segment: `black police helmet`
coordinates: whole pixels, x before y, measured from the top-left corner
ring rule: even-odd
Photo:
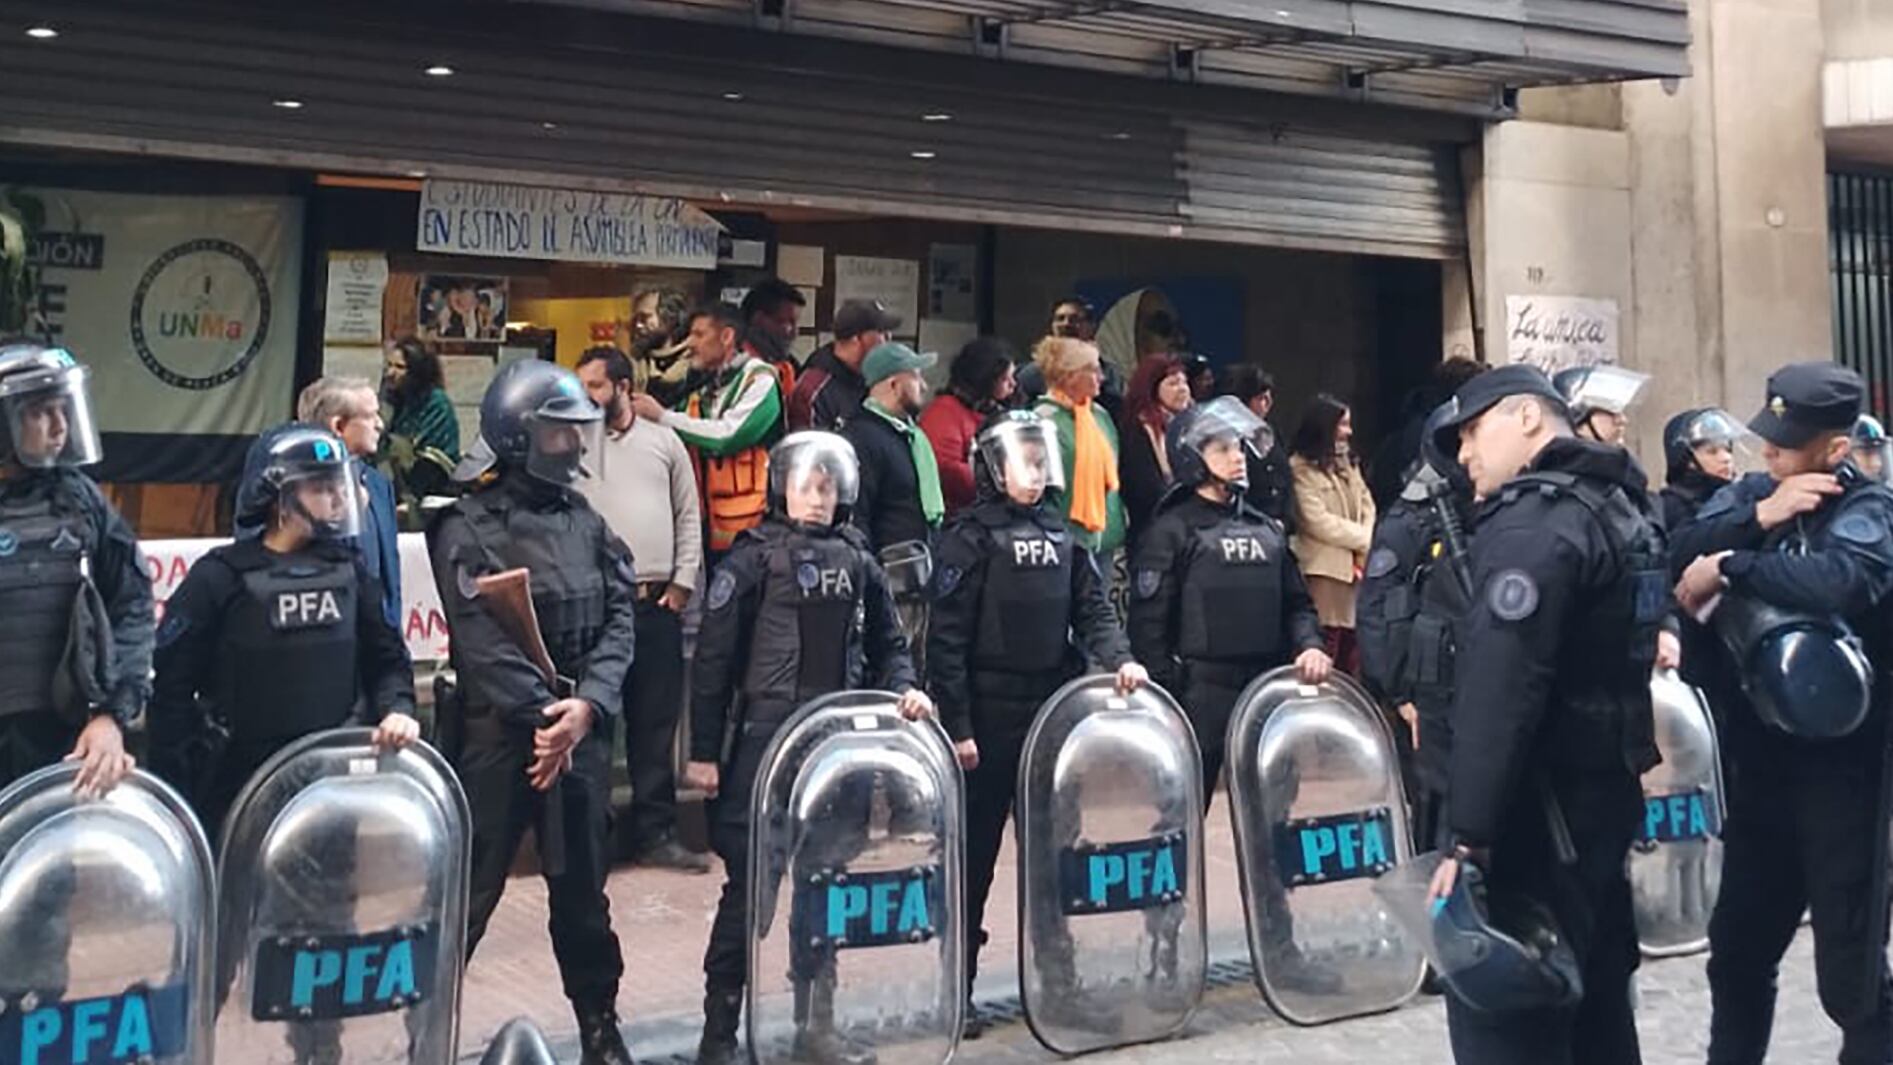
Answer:
[[[1432,919],[1442,978],[1459,1001],[1483,1013],[1567,1007],[1582,999],[1583,983],[1575,952],[1559,931],[1551,912],[1531,899],[1515,894],[1487,897],[1483,871],[1473,862],[1461,862],[1453,891],[1443,901]]]
[[[1663,436],[1668,479],[1673,481],[1697,466],[1690,437],[1690,428],[1694,423],[1695,419],[1713,408],[1692,408],[1676,415],[1667,421],[1664,427]]]
[[[1472,487],[1469,475],[1458,459],[1456,447],[1451,453],[1445,450],[1444,443],[1452,434],[1441,434],[1441,429],[1457,415],[1458,405],[1450,399],[1435,407],[1429,414],[1423,426],[1420,447],[1420,459],[1428,467],[1448,481],[1455,491],[1470,495]]]
[[[1240,400],[1233,396],[1219,396],[1187,408],[1172,419],[1166,431],[1165,444],[1175,486],[1192,489],[1212,478],[1202,450],[1211,440],[1233,436],[1239,439],[1252,458],[1260,456],[1256,438],[1266,424]],[[1235,488],[1246,488],[1246,472],[1243,479],[1234,483]]]
[[[552,363],[529,359],[511,362],[496,373],[482,398],[480,437],[454,474],[457,480],[472,481],[496,465],[508,469],[521,469],[556,484],[568,485],[578,476],[578,456],[574,453],[567,462],[534,463],[535,425],[554,422],[584,425],[602,422],[603,412],[590,399],[576,374]]]
[[[285,488],[294,482],[320,476],[344,476],[350,468],[350,457],[341,439],[325,429],[303,423],[289,423],[262,433],[247,452],[236,500],[234,518],[239,525],[258,526],[267,524],[272,510],[283,498]],[[326,530],[317,522],[317,532],[346,533],[342,527]]]

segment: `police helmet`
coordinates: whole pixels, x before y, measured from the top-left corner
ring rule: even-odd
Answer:
[[[1609,364],[1566,368],[1552,377],[1553,386],[1566,402],[1574,426],[1583,425],[1594,413],[1603,412],[1622,416],[1636,400],[1649,379],[1648,375]]]
[[[237,495],[235,517],[239,526],[267,527],[273,514],[286,510],[308,521],[315,539],[334,539],[357,535],[360,530],[361,487],[358,468],[339,437],[319,427],[302,423],[288,423],[261,434],[247,453]]]
[[[837,434],[823,431],[800,431],[784,437],[769,453],[767,502],[771,512],[791,524],[806,529],[834,528],[847,520],[849,509],[857,501],[860,479],[858,458],[851,442]]]
[[[1483,871],[1473,862],[1461,860],[1453,890],[1435,910],[1432,921],[1433,946],[1441,978],[1461,1002],[1483,1013],[1568,1007],[1584,995],[1581,972],[1572,947],[1561,934],[1549,909],[1520,894],[1488,895]]]
[[[604,412],[591,401],[579,379],[570,371],[549,362],[529,359],[512,362],[500,369],[487,388],[480,407],[480,436],[454,473],[457,480],[473,481],[496,465],[504,469],[520,469],[539,480],[558,486],[569,486],[588,473],[582,462],[585,454],[598,450]]]
[[[1420,466],[1422,470],[1429,469],[1435,477],[1443,478],[1454,491],[1469,498],[1473,490],[1469,475],[1458,459],[1456,449],[1449,453],[1443,445],[1444,440],[1453,438],[1451,434],[1442,434],[1441,429],[1458,414],[1458,404],[1449,398],[1430,412],[1423,426],[1420,444]]]
[[[89,371],[64,349],[49,347],[33,340],[0,341],[0,460],[35,469],[82,466],[98,462],[103,454],[88,390]]]
[[[1804,739],[1830,739],[1849,735],[1863,723],[1872,705],[1872,668],[1852,631],[1839,619],[1786,610],[1748,596],[1728,594],[1712,618],[1716,631],[1737,658],[1740,681],[1761,720],[1774,728]],[[1864,515],[1844,515],[1837,521],[1866,520]]]
[[[1745,460],[1752,451],[1753,434],[1736,418],[1720,408],[1707,407],[1686,410],[1671,418],[1664,427],[1664,444],[1668,480],[1675,482],[1691,470],[1700,470],[1701,466],[1695,453],[1697,448],[1713,445],[1728,446],[1734,453],[1734,470],[1737,474],[1748,464]]]
[[[1216,440],[1234,442],[1245,449],[1251,457],[1260,457],[1259,442],[1266,423],[1234,396],[1219,396],[1188,408],[1173,418],[1166,433],[1166,447],[1174,483],[1179,486],[1192,488],[1212,479],[1203,451]],[[1247,488],[1246,462],[1245,469],[1227,483],[1229,487],[1239,490]]]
[[[1857,419],[1850,433],[1851,452],[1855,467],[1872,479],[1884,483],[1893,482],[1893,464],[1888,461],[1893,454],[1887,433],[1879,419],[1872,415],[1863,413]]]
[[[977,495],[982,499],[1004,497],[1012,484],[1035,484],[1044,489],[1063,488],[1063,467],[1055,429],[1045,418],[1030,410],[1009,410],[996,413],[984,421],[974,440],[971,459]]]

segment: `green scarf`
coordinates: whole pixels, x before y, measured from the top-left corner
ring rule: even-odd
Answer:
[[[895,414],[871,398],[864,402],[864,408],[884,419],[903,435],[907,441],[918,479],[921,509],[929,526],[939,527],[946,511],[936,457],[929,440],[913,421]]]

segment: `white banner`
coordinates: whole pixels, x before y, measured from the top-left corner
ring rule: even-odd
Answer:
[[[249,435],[281,421],[290,408],[294,378],[302,244],[302,203],[292,198],[145,195],[46,189],[20,190],[43,201],[47,221],[34,249],[45,263],[42,282],[55,339],[93,369],[90,388],[104,432]]]
[[[1575,366],[1618,363],[1619,357],[1619,306],[1616,300],[1558,296],[1511,296],[1506,297],[1506,339],[1508,362],[1530,364],[1549,374]]]
[[[492,257],[657,266],[698,270],[715,270],[720,223],[682,199],[453,180],[429,180],[423,184],[417,223],[417,250]]]
[[[431,570],[425,539],[422,533],[403,533],[398,536],[403,598],[401,629],[411,657],[418,663],[446,661],[448,651],[448,628]],[[165,602],[175,593],[194,562],[213,548],[229,542],[223,538],[147,540],[140,544],[152,582],[160,619]]]

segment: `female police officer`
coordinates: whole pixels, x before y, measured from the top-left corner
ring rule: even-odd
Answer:
[[[953,519],[940,536],[933,590],[934,600],[927,659],[942,718],[967,767],[967,909],[969,986],[984,933],[980,928],[1008,813],[1012,807],[1023,743],[1041,703],[1091,661],[1116,671],[1119,689],[1133,691],[1149,679],[1117,627],[1097,560],[1069,534],[1063,512],[1043,502],[1047,487],[1057,487],[1061,471],[1054,427],[1035,413],[1015,410],[990,417],[975,438],[973,465],[977,502]],[[967,1035],[978,1035],[977,1023],[968,1023]]]
[[[251,447],[238,493],[237,521],[264,523],[263,534],[216,548],[198,560],[168,603],[157,641],[155,690],[149,709],[153,766],[185,790],[213,838],[242,785],[271,755],[297,738],[363,718],[379,721],[376,742],[400,747],[418,736],[411,665],[404,643],[381,611],[379,583],[367,575],[347,539],[359,531],[360,490],[355,466],[338,437],[313,426],[292,423],[266,433]],[[369,704],[357,709],[364,690]]]

